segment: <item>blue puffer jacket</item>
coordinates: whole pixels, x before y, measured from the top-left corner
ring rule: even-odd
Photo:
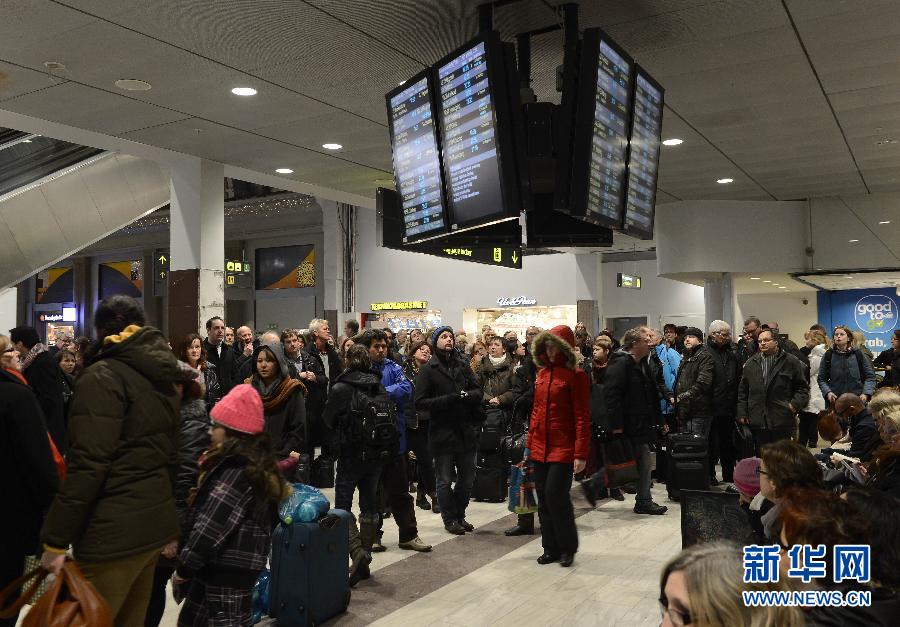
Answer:
[[[397,416],[400,435],[400,447],[401,453],[406,453],[406,424],[404,411],[406,404],[411,399],[413,389],[411,383],[406,377],[401,366],[389,359],[385,359],[380,363],[372,362],[372,369],[381,374],[381,382],[391,399],[397,405]]]
[[[663,376],[667,390],[675,390],[675,381],[682,357],[677,351],[665,345],[665,343],[660,343],[655,349],[661,363]],[[663,414],[673,414],[674,408],[668,401],[668,399],[660,399],[660,409]]]

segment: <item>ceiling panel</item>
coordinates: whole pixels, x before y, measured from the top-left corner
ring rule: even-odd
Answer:
[[[64,80],[51,77],[45,72],[36,71],[7,63],[0,62],[0,102],[21,95],[60,84]]]

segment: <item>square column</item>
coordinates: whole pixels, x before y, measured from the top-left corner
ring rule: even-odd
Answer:
[[[169,298],[168,325],[170,338],[176,341],[187,333],[198,332],[205,337],[205,321],[213,316],[225,316],[224,271],[224,168],[221,164],[194,158],[188,158],[171,169],[170,234],[170,270],[168,280]]]

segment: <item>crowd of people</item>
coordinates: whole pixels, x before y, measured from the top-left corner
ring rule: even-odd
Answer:
[[[497,335],[487,325],[476,336],[445,326],[427,330],[361,329],[352,319],[335,339],[327,320],[313,319],[307,328],[256,334],[248,327],[229,328],[220,316],[206,321],[206,334],[168,339],[147,323],[138,302],[120,295],[101,302],[94,316],[95,340],[58,336],[55,347],[44,346],[34,328],[18,327],[0,338],[0,412],[4,428],[0,465],[16,510],[3,520],[2,587],[20,577],[26,555],[40,555],[44,568],[57,573],[71,549],[82,571],[106,601],[117,625],[159,625],[169,583],[182,606],[179,625],[249,624],[251,588],[269,556],[278,506],[298,479],[307,483],[311,466],[332,477],[336,507],[350,512],[349,584],[370,578],[373,554],[385,550],[382,527],[389,515],[399,529],[399,549],[428,553],[433,548],[419,537],[416,509],[440,515],[446,533],[459,536],[475,531],[466,516],[477,472],[476,454],[486,417],[500,415],[508,463],[526,463],[536,482],[538,516],[521,514],[506,536],[541,534],[540,564],[573,565],[579,542],[570,492],[576,479],[589,504],[633,494],[635,515],[664,515],[668,508],[652,500],[653,462],[668,434],[692,433],[709,441],[709,483],[736,492],[752,533],[743,544],[872,545],[872,581],[859,586],[874,592],[866,624],[892,624],[900,611],[897,536],[900,526],[900,395],[894,387],[900,361],[900,330],[893,335],[892,349],[873,359],[848,327],[811,327],[801,348],[779,332],[778,324],[748,317],[737,343],[727,322],[714,320],[705,333],[696,327],[633,328],[617,339],[608,330],[591,337],[584,324]],[[751,625],[851,624],[849,608],[751,608],[740,602],[740,590],[789,590],[789,581],[748,586],[741,581],[741,546],[720,542],[689,548],[666,565],[659,584],[664,624]],[[623,486],[607,486],[603,443],[625,438],[633,448],[638,480]],[[742,447],[733,435],[742,429],[750,435]],[[359,515],[352,512],[357,491]]]

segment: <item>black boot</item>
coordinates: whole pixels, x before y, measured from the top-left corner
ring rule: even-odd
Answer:
[[[432,506],[427,499],[424,491],[418,489],[416,500],[416,505],[420,508],[427,511],[432,509]]]
[[[432,513],[436,514],[440,514],[441,510],[438,499],[437,500],[436,494],[433,492],[428,494],[431,499],[432,504],[431,509]]]
[[[534,535],[534,514],[518,515],[517,525],[504,531],[505,536]]]

